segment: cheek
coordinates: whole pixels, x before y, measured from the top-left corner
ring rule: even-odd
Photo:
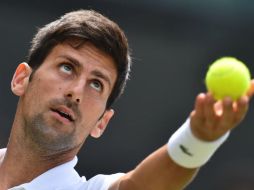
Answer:
[[[33,111],[39,108],[40,108],[40,110],[44,108],[45,104],[52,96],[55,98],[56,98],[58,93],[55,91],[59,91],[62,89],[56,89],[54,83],[48,82],[39,78],[33,78],[30,82],[23,97],[25,105],[25,108],[30,109]]]
[[[49,97],[50,95],[57,96],[58,92],[61,91],[62,91],[62,87],[59,85],[63,84],[61,82],[54,79],[54,77],[44,76],[45,77],[38,78],[34,78],[31,82],[30,87],[32,90],[30,91],[34,91],[32,93],[33,96],[37,96],[41,98],[45,97]]]
[[[97,99],[93,97],[87,96],[86,95],[84,99],[85,101],[80,106],[80,110],[82,114],[86,119],[84,120],[90,120],[90,122],[88,123],[94,124],[100,119],[102,114],[105,112],[106,106],[106,101],[105,101],[101,99]]]
[[[47,93],[51,92],[50,89],[45,88],[45,87],[40,79],[36,79],[30,83],[27,90],[26,97],[28,100],[29,102],[29,100],[38,101],[38,103],[41,102],[37,100],[42,100],[43,95],[44,96],[46,96]]]
[[[80,120],[78,129],[81,134],[85,135],[89,135],[89,134],[94,127],[96,127],[97,124],[99,120],[103,114],[105,110],[105,104],[101,103],[103,102],[98,102],[93,100],[89,101],[87,100],[85,104],[80,105],[80,111],[82,116],[81,122]]]
[[[76,126],[76,136],[79,142],[81,142],[89,136],[91,129],[96,125],[88,125],[88,123],[84,122],[80,124],[78,125],[80,126]]]

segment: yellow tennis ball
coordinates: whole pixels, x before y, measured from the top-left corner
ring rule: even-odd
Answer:
[[[206,83],[207,90],[212,93],[213,97],[217,100],[223,99],[225,97],[230,97],[234,100],[236,100],[243,95],[245,95],[250,87],[251,77],[249,70],[246,66],[245,64],[233,57],[224,57],[217,60],[213,63],[210,66],[206,75],[205,83]]]

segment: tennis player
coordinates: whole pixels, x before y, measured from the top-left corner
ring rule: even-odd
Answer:
[[[238,125],[244,117],[247,111],[250,96],[254,90],[253,82],[248,96],[243,96],[234,104],[230,98],[226,98],[214,109],[215,101],[209,93],[202,93],[197,96],[194,109],[181,127],[171,136],[166,144],[143,160],[137,167],[127,173],[118,173],[110,175],[99,174],[88,180],[77,173],[74,168],[77,163],[77,154],[89,135],[98,139],[103,133],[114,114],[112,104],[122,93],[129,75],[131,62],[127,40],[123,32],[116,23],[94,11],[88,10],[80,10],[67,13],[60,18],[48,24],[40,29],[33,39],[27,61],[19,64],[11,82],[11,88],[14,94],[20,96],[7,148],[1,149],[0,154],[0,190],[14,189],[37,190],[181,190],[190,183],[201,166],[205,164],[224,141],[228,138],[230,131]]]

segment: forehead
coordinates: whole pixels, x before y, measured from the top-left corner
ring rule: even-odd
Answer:
[[[91,43],[89,42],[85,42],[78,40],[73,39],[71,40],[67,40],[63,42],[58,44],[54,47],[46,58],[47,60],[47,57],[56,57],[60,56],[65,55],[73,56],[73,58],[77,58],[81,61],[84,61],[80,63],[89,63],[89,60],[94,62],[94,64],[98,63],[98,65],[99,65],[111,68],[113,70],[117,70],[116,65],[114,59],[103,51],[99,49]]]

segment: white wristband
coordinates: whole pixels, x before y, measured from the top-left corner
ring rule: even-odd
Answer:
[[[205,164],[220,146],[228,137],[230,133],[229,131],[224,135],[218,139],[214,141],[211,142],[207,141],[203,141],[194,136],[191,131],[190,124],[190,119],[186,119],[188,120],[172,135],[167,144],[167,148],[169,155],[174,162],[179,165],[186,168],[196,168],[201,166]]]

